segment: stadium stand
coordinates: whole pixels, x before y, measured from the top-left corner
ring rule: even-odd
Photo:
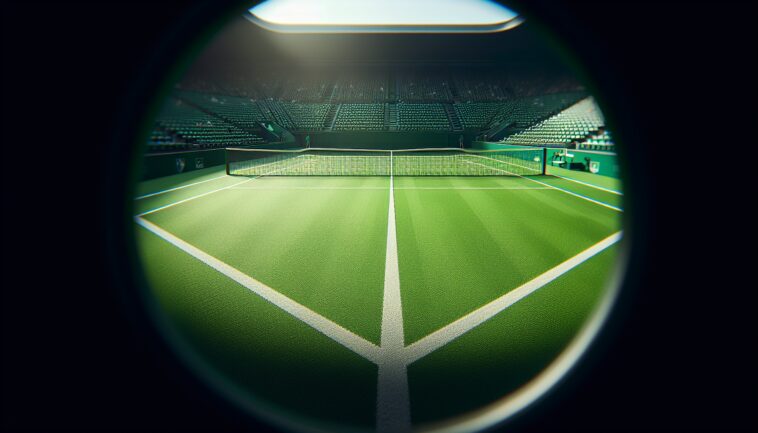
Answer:
[[[511,97],[516,98],[523,98],[550,94],[571,92],[579,90],[574,82],[563,79],[552,77],[545,77],[542,71],[533,72],[516,71],[502,78],[502,83],[508,90]]]
[[[454,67],[429,69],[401,66],[367,67],[363,65],[352,74],[346,70],[308,74],[260,74],[250,77],[216,78],[219,82],[208,79],[189,79],[173,92],[174,104],[162,113],[148,139],[149,152],[257,144],[277,138],[261,128],[273,123],[292,133],[368,131],[427,131],[476,134],[477,139],[501,141],[510,144],[552,145],[559,146],[573,145],[588,150],[613,150],[614,146],[601,118],[592,117],[593,101],[568,109],[588,95],[574,80],[543,76],[541,72],[500,71],[487,68]],[[214,133],[228,130],[229,134]]]
[[[240,146],[260,144],[264,142],[262,137],[250,131],[246,131],[218,117],[214,116],[188,104],[180,99],[171,98],[156,119],[156,124],[151,139],[155,137],[159,141],[152,141],[148,143],[150,151],[205,149],[224,147],[230,145],[236,145]],[[166,139],[173,136],[173,140]]]
[[[475,129],[480,130],[489,126],[492,122],[496,114],[500,113],[503,107],[503,103],[491,102],[473,102],[469,103],[459,103],[454,105],[456,111],[465,129]]]
[[[332,94],[334,87],[334,83],[329,80],[316,77],[308,78],[291,78],[282,83],[280,100],[292,102],[321,102],[328,101]]]
[[[505,144],[522,145],[563,146],[587,138],[592,131],[597,132],[604,124],[604,119],[593,98],[589,97],[582,100],[562,111],[532,126],[521,132],[511,135],[504,140]]]
[[[273,121],[285,128],[293,130],[295,129],[295,124],[286,110],[281,106],[280,102],[269,99],[256,102],[267,120]]]
[[[442,104],[436,103],[430,103],[426,104],[418,103],[397,103],[398,113],[398,130],[418,131],[451,130],[450,122]]]
[[[615,144],[609,131],[605,130],[605,127],[601,127],[597,132],[591,134],[583,141],[577,144],[577,149],[584,150],[615,152]]]
[[[213,95],[189,91],[183,91],[176,94],[179,98],[206,111],[210,112],[241,128],[255,130],[259,128],[259,123],[268,120],[254,100],[235,96],[217,95]]]
[[[376,103],[385,102],[388,97],[388,80],[385,75],[384,77],[370,77],[354,78],[342,77],[335,86],[331,102],[355,102]]]
[[[339,106],[333,130],[385,130],[385,104],[354,104],[344,103]]]
[[[330,108],[330,104],[326,103],[305,103],[281,102],[279,105],[286,111],[292,121],[295,130],[304,131],[316,131],[323,130],[326,117]]]
[[[167,148],[177,143],[175,137],[171,134],[166,131],[160,126],[156,126],[151,133],[148,139],[148,148],[152,150],[157,150]]]
[[[538,96],[517,98],[503,103],[500,110],[494,117],[493,123],[506,123],[515,128],[525,129],[544,119],[548,118],[573,104],[587,95],[583,92],[574,92],[570,93],[561,93]]]
[[[259,80],[251,80],[246,77],[240,76],[234,76],[232,77],[227,77],[217,82],[210,82],[206,80],[197,79],[184,82],[179,84],[178,90],[190,91],[218,95],[232,95],[244,97],[252,99],[259,99],[265,97],[259,86]]]
[[[453,75],[453,88],[456,93],[456,100],[463,102],[501,101],[511,98],[501,80],[489,74],[472,74],[460,72]]]
[[[397,92],[399,102],[414,102],[437,101],[453,101],[453,97],[449,85],[448,79],[443,76],[437,75],[427,75],[419,73],[403,74],[397,77]]]

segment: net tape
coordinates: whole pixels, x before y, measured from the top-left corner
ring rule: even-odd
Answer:
[[[275,150],[227,148],[227,169],[229,174],[244,176],[387,176],[473,176],[522,176],[543,174],[543,152],[541,148],[529,149],[511,149],[491,151],[477,151],[454,148],[448,149],[415,149],[394,151],[317,149],[293,150]]]

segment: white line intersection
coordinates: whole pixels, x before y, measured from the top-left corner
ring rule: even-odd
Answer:
[[[144,218],[148,214],[203,196],[223,190],[255,179],[250,179],[143,213],[134,216],[136,223],[190,255],[245,287],[331,339],[378,366],[377,399],[377,432],[389,432],[406,433],[411,431],[410,408],[407,374],[408,366],[482,324],[520,300],[618,242],[622,236],[622,232],[618,231],[540,275],[419,340],[406,346],[404,342],[403,322],[397,252],[394,200],[394,177],[390,175],[390,187],[384,293],[381,330],[381,342],[379,346],[352,332],[338,324],[271,288],[190,244]]]

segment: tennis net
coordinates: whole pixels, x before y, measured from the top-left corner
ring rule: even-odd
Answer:
[[[227,174],[243,176],[387,176],[521,176],[545,174],[544,150],[540,148],[519,148],[499,150],[472,150],[455,148],[437,149],[380,150],[366,149],[323,149],[313,148],[290,150],[227,148],[226,153]]]

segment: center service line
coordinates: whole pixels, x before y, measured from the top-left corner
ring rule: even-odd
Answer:
[[[409,393],[407,371],[404,353],[404,333],[399,274],[394,199],[394,178],[392,166],[392,152],[390,152],[390,181],[387,240],[381,334],[378,368],[376,430],[380,433],[405,433],[411,431]]]

